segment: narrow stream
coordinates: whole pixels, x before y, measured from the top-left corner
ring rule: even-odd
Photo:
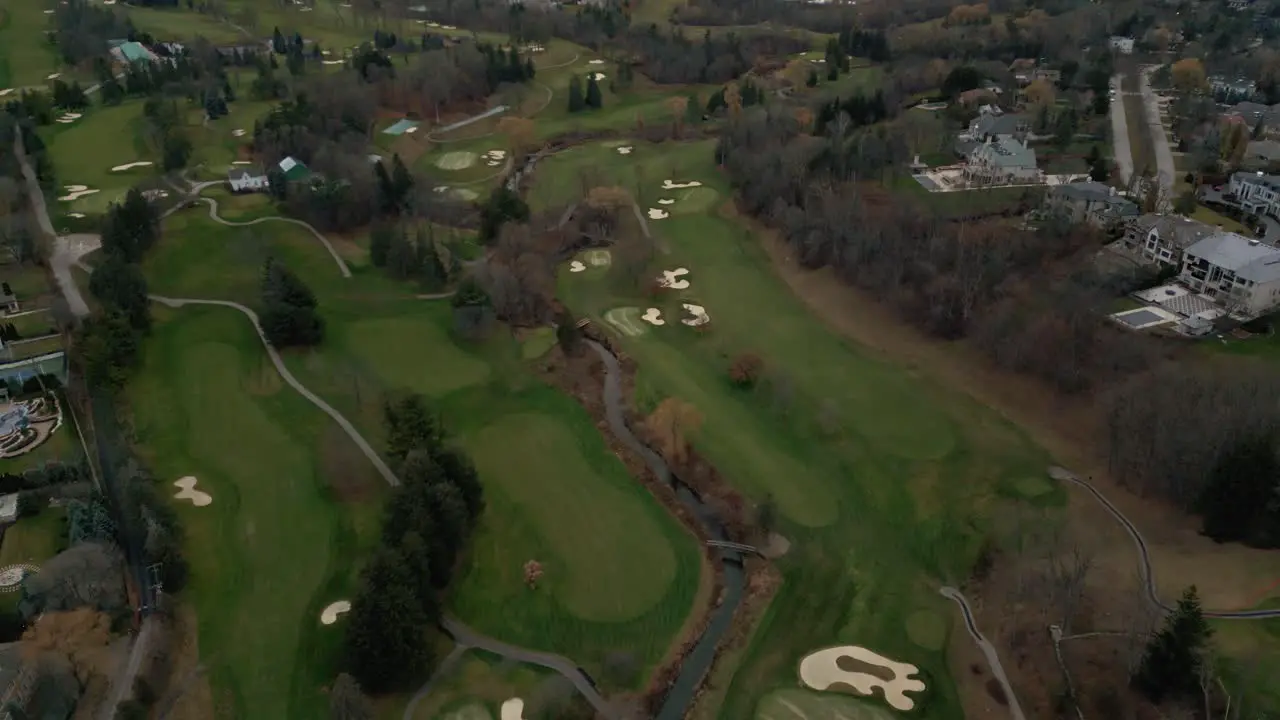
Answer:
[[[745,582],[742,553],[734,550],[720,549],[725,590],[722,604],[715,609],[710,621],[692,651],[686,656],[655,720],[679,720],[686,715],[698,687],[714,660],[717,646],[732,623],[733,615],[742,598]],[[588,339],[589,344],[601,358],[606,367],[604,394],[607,420],[613,433],[632,450],[640,455],[656,476],[673,488],[679,501],[692,512],[709,537],[716,540],[727,540],[724,529],[710,508],[692,489],[673,474],[663,459],[635,436],[625,422],[620,381],[621,369],[617,359],[606,347]]]

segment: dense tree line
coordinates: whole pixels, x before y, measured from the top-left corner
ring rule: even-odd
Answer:
[[[370,247],[370,260],[373,265],[385,269],[390,277],[399,280],[417,280],[427,289],[438,289],[444,286],[456,271],[446,249],[435,236],[435,226],[430,223],[396,223],[375,226],[371,232]]]
[[[722,133],[716,152],[747,211],[778,227],[805,267],[832,267],[841,278],[885,300],[921,329],[948,340],[975,335],[986,353],[1000,365],[1045,379],[1062,392],[1082,392],[1146,366],[1157,350],[1147,338],[1125,333],[1107,324],[1097,311],[1108,299],[1124,291],[1118,280],[1085,273],[1057,283],[1035,282],[1050,277],[1049,267],[1071,266],[1101,240],[1085,228],[1033,231],[1014,229],[996,222],[949,222],[907,198],[889,195],[881,186],[865,180],[882,179],[908,159],[906,140],[895,125],[878,124],[859,127],[860,122],[874,122],[883,110],[882,102],[862,100],[863,115],[856,120],[843,110],[827,109],[821,137],[806,133],[795,113],[769,108],[743,110]]]
[[[1111,395],[1105,407],[1105,436],[1111,472],[1120,482],[1144,494],[1156,495],[1202,516],[1204,533],[1217,541],[1237,541],[1261,547],[1280,547],[1280,460],[1280,379],[1264,364],[1230,357],[1212,362],[1161,367],[1126,384]]]
[[[1203,695],[1207,708],[1208,694],[1207,686],[1211,686],[1214,669],[1208,666],[1212,659],[1207,656],[1213,632],[1203,614],[1196,588],[1192,586],[1186,590],[1173,611],[1166,619],[1163,628],[1150,639],[1139,666],[1132,678],[1132,686],[1156,704],[1171,700],[1189,701],[1193,703]]]
[[[420,395],[389,398],[384,405],[384,418],[388,434],[386,454],[402,482],[385,506],[381,545],[374,552],[361,575],[361,584],[348,615],[345,643],[345,667],[360,685],[374,694],[400,689],[422,678],[432,661],[429,633],[440,616],[438,594],[449,584],[458,558],[484,505],[483,494],[472,459],[450,442],[439,420]]]
[[[102,224],[103,260],[96,265],[90,278],[90,292],[99,302],[101,310],[85,320],[77,330],[76,353],[91,387],[107,389],[120,389],[139,359],[141,344],[151,327],[146,280],[138,264],[160,236],[157,213],[135,187],[127,194],[123,203],[110,205]]]
[[[26,183],[22,179],[21,166],[15,153],[8,151],[14,147],[16,133],[20,132],[17,117],[9,112],[0,112],[0,247],[7,251],[16,262],[25,263],[36,261],[40,254],[37,242],[39,235],[28,199]],[[38,158],[44,156],[43,144],[34,149],[30,146],[24,146],[29,160],[38,167],[40,163]],[[38,140],[38,136],[32,133],[33,137]]]
[[[70,0],[66,3],[57,5],[53,13],[54,29],[54,38],[63,61],[70,66],[107,54],[110,40],[119,39],[135,40],[138,35],[128,17],[112,8],[82,0]]]
[[[267,339],[275,348],[300,347],[319,345],[324,339],[325,323],[316,308],[317,302],[315,295],[305,283],[279,261],[269,257],[264,265],[261,287],[262,305],[260,324]]]

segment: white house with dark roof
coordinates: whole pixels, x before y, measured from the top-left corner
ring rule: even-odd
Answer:
[[[970,153],[963,171],[964,178],[968,183],[976,185],[1026,184],[1043,182],[1043,172],[1037,167],[1035,151],[1023,141],[1011,138],[1002,138],[994,141],[988,141],[979,146]]]
[[[1221,232],[1220,228],[1177,215],[1148,213],[1132,219],[1126,223],[1123,245],[1126,249],[1145,260],[1175,267],[1181,267],[1185,250],[1207,237]]]
[[[268,189],[269,183],[267,175],[258,168],[234,168],[228,172],[228,181],[232,192],[255,192]]]
[[[1280,218],[1280,176],[1261,173],[1237,172],[1231,176],[1228,187],[1231,194],[1235,195],[1237,204],[1246,212],[1252,214],[1265,214]]]
[[[1052,187],[1047,194],[1045,205],[1047,209],[1060,215],[1075,223],[1086,223],[1101,229],[1110,228],[1125,220],[1137,217],[1140,212],[1137,204],[1118,192],[1115,188],[1098,182],[1088,181],[1062,184]]]
[[[1280,305],[1280,249],[1231,232],[1219,232],[1203,239],[1184,250],[1179,281],[1191,289],[1212,297],[1226,309],[1233,317],[1247,319],[1265,314]]]

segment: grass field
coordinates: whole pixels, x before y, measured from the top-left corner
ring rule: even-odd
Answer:
[[[364,482],[372,488],[360,501],[340,502],[333,485],[353,478],[331,478],[323,460],[349,439],[334,431],[329,419],[278,380],[246,318],[231,310],[202,308],[157,313],[159,322],[147,344],[144,364],[127,395],[138,441],[165,492],[178,477],[196,475],[198,488],[212,495],[213,503],[200,508],[175,500],[188,534],[187,555],[193,570],[186,596],[198,609],[202,660],[209,670],[217,704],[241,718],[319,717],[326,704],[319,688],[332,678],[341,624],[323,629],[319,622],[320,609],[334,600],[350,598],[362,553],[376,540],[380,481],[367,472]]]
[[[450,334],[452,315],[448,303],[415,300],[413,285],[390,282],[368,265],[353,265],[354,277],[344,280],[314,237],[289,225],[266,224],[244,229],[217,225],[199,207],[168,218],[163,239],[144,265],[153,293],[236,300],[256,306],[261,264],[268,253],[283,260],[315,290],[328,328],[326,342],[318,351],[284,353],[292,373],[351,419],[377,448],[383,441],[380,401],[386,391],[409,389],[429,396],[452,433],[474,453],[489,496],[469,561],[456,581],[450,609],[467,623],[505,640],[566,654],[595,669],[609,651],[622,647],[632,650],[641,669],[656,663],[684,621],[699,583],[700,562],[695,544],[607,450],[595,426],[576,403],[533,377],[518,341],[504,331],[482,344],[459,344]],[[547,571],[537,591],[526,588],[521,569],[529,558],[542,561]]]
[[[454,669],[441,679],[428,697],[416,707],[412,720],[497,720],[502,702],[511,698],[520,698],[528,701],[547,691],[557,682],[558,677],[541,668],[505,661],[485,652],[470,650],[463,655]],[[537,720],[529,709],[524,715],[531,720]]]
[[[126,192],[139,181],[156,173],[157,166],[139,167],[113,173],[110,168],[141,161],[157,161],[145,140],[141,100],[132,100],[113,107],[94,106],[83,112],[82,118],[69,125],[54,124],[42,130],[42,138],[50,150],[52,162],[58,170],[59,185],[82,185],[100,191],[69,202],[57,200],[57,196],[48,198],[51,212],[74,211],[92,215],[103,212],[109,203],[121,200]]]
[[[0,567],[21,563],[41,565],[62,550],[66,544],[66,509],[45,507],[38,515],[21,519],[6,529],[0,547]]]
[[[0,89],[44,85],[48,75],[54,72],[59,65],[52,46],[47,42],[45,32],[50,24],[49,15],[45,14],[46,3],[38,0],[15,0],[0,7]]]
[[[757,500],[771,494],[782,516],[781,529],[792,541],[792,550],[779,564],[786,579],[743,659],[719,716],[726,718],[766,717],[778,698],[765,699],[771,689],[795,687],[795,665],[806,652],[840,642],[854,642],[921,667],[930,690],[918,717],[955,718],[962,716],[943,646],[921,647],[908,631],[925,617],[946,635],[956,614],[937,594],[937,585],[966,578],[983,537],[984,518],[993,503],[1022,495],[1018,480],[1043,473],[1046,456],[1010,424],[967,399],[882,362],[832,334],[772,275],[767,258],[744,228],[721,215],[720,202],[707,203],[703,193],[700,212],[681,212],[681,199],[666,207],[672,217],[649,222],[670,254],[659,254],[654,270],[686,267],[691,288],[652,300],[642,299],[618,276],[562,273],[559,294],[576,311],[602,321],[603,312],[616,306],[659,307],[668,323],[637,337],[621,337],[624,349],[639,362],[637,402],[645,408],[670,395],[691,401],[706,418],[694,443],[733,484]],[[646,187],[643,207],[678,193],[661,191],[662,180],[699,181],[726,201],[729,191],[712,160],[712,142],[655,146],[639,143],[629,157],[601,145],[576,148],[546,160],[532,194],[535,207],[568,201],[584,168],[593,168],[623,188]],[[735,389],[725,378],[732,357],[743,352],[757,352],[765,361],[764,379],[754,392]],[[712,319],[708,331],[698,333],[679,324],[681,301],[703,305]],[[1035,502],[1059,505],[1063,490],[1052,487]]]

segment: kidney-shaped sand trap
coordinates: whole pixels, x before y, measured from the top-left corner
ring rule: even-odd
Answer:
[[[912,710],[916,701],[906,696],[907,692],[923,692],[926,688],[924,681],[911,677],[920,671],[916,666],[891,660],[865,648],[857,646],[838,646],[811,653],[800,662],[799,673],[801,681],[807,686],[815,690],[824,691],[837,684],[846,685],[862,695],[871,695],[874,688],[881,688],[886,702],[896,710],[907,711]],[[871,673],[845,669],[840,666],[841,659],[855,665],[859,663],[882,668],[894,677],[888,680]]]
[[[668,212],[659,208],[648,208],[648,215],[649,219],[654,220],[665,219],[670,216]]]
[[[710,322],[710,318],[704,307],[694,304],[682,304],[684,309],[690,313],[692,317],[683,319],[682,322],[687,325],[693,327],[704,325]]]
[[[569,267],[570,272],[576,273],[585,271],[586,267],[583,263],[577,260],[572,260]]]
[[[627,155],[631,154],[634,148],[631,146],[621,146],[615,149],[619,154],[623,155]]]
[[[642,316],[642,320],[656,326],[660,326],[665,325],[665,321],[661,318],[661,310],[657,308],[648,308]]]
[[[461,170],[472,166],[476,161],[477,157],[476,153],[467,151],[451,151],[441,156],[436,162],[437,167],[444,170]]]
[[[202,507],[211,504],[212,500],[212,496],[202,491],[194,489],[197,482],[197,478],[193,476],[186,476],[174,482],[174,485],[181,490],[173,496],[180,500],[190,500],[192,504],[198,507]]]
[[[500,711],[500,720],[524,720],[523,716],[524,702],[521,698],[511,698],[503,702]]]
[[[111,167],[111,172],[120,172],[129,170],[136,167],[145,167],[152,166],[154,163],[150,161],[139,161],[130,163],[122,165]]]
[[[670,198],[663,198],[656,201],[661,205],[670,205],[675,203],[675,200]]]
[[[659,286],[678,290],[687,289],[690,285],[689,280],[679,279],[680,277],[689,273],[688,268],[679,268],[669,271],[663,271],[662,277],[658,279]]]
[[[66,195],[57,198],[59,201],[68,202],[74,201],[82,197],[100,192],[99,190],[89,188],[83,185],[69,185],[64,187],[67,193]]]
[[[320,621],[323,625],[331,625],[335,623],[340,615],[348,612],[351,608],[351,602],[344,600],[331,603],[322,610]]]
[[[666,190],[687,188],[698,187],[702,185],[702,183],[698,181],[691,181],[683,183],[676,183],[668,179],[663,181],[662,189]]]

